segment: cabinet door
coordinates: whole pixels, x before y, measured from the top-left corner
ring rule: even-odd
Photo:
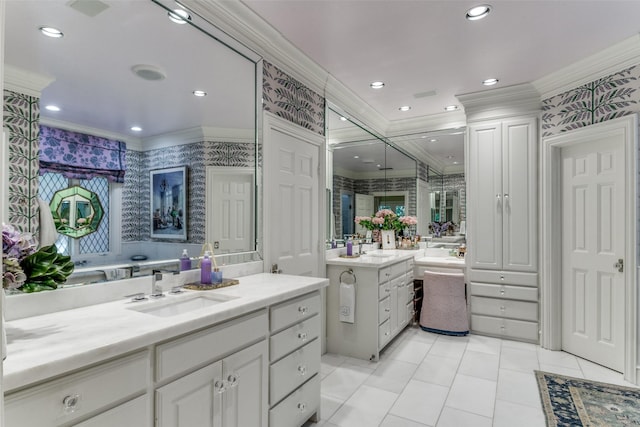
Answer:
[[[219,427],[223,426],[221,417],[222,401],[222,396],[225,391],[225,384],[222,378],[222,360],[201,369],[157,389],[156,394],[156,414],[158,427]]]
[[[471,125],[469,129],[468,151],[469,155],[469,175],[467,179],[469,187],[467,220],[468,218],[468,231],[470,263],[472,268],[491,269],[502,269],[502,221],[503,203],[502,180],[502,130],[500,122],[491,123]]]
[[[403,285],[400,281],[396,279],[391,281],[390,292],[390,308],[391,308],[389,321],[390,325],[391,336],[393,337],[398,333],[399,329],[398,304],[398,293],[399,285]]]
[[[398,332],[408,324],[407,305],[408,293],[407,286],[405,282],[401,282],[398,284],[397,299],[397,308],[398,328]]]
[[[223,395],[223,427],[242,427],[246,426],[257,427],[267,427],[268,413],[267,399],[268,385],[268,351],[266,341],[262,341],[254,345],[223,359],[223,377],[228,387]],[[192,424],[192,426],[200,426],[200,424]]]
[[[503,270],[536,271],[537,267],[537,237],[536,233],[537,215],[537,185],[536,118],[525,118],[504,121],[502,126],[503,180]]]

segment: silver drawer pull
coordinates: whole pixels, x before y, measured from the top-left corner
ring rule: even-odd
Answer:
[[[391,289],[390,288],[386,288],[385,291],[386,293],[390,293],[391,291]]]
[[[505,306],[500,306],[500,311],[503,312],[506,310]]]
[[[499,277],[501,278],[499,279],[504,281],[505,278],[504,275],[502,275]]]
[[[500,295],[505,295],[506,291],[503,289],[500,290]]]
[[[224,392],[225,392],[226,389],[225,382],[221,380],[217,380],[216,382],[215,380],[214,387],[215,391],[220,394]]]
[[[308,311],[308,307],[306,306],[300,306],[299,305],[298,310],[302,315],[306,315]]]
[[[298,408],[300,412],[305,412],[306,408],[306,404],[304,403],[298,403],[297,408]]]
[[[384,312],[385,311],[386,312],[390,312],[390,308],[385,308]]]
[[[68,395],[64,397],[62,401],[63,407],[63,411],[66,413],[71,413],[75,412],[78,408],[79,400],[80,402],[80,395],[76,394],[71,394],[73,395]]]
[[[307,339],[307,333],[303,332],[299,332],[301,333],[298,333],[298,338],[303,341],[306,341]]]
[[[238,376],[235,374],[230,374],[229,376],[228,374],[227,380],[229,388],[231,388],[237,386],[238,382]]]
[[[390,334],[390,332],[385,332],[385,336],[389,336]]]
[[[307,369],[305,365],[299,365],[297,368],[298,373],[302,376],[306,375],[307,371]]]

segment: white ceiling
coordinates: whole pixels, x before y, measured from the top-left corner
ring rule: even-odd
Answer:
[[[498,88],[535,81],[637,34],[640,29],[640,0],[489,0],[493,11],[484,19],[472,22],[465,19],[466,10],[483,1],[451,0],[241,0],[298,48],[390,122],[445,114],[444,106],[457,105],[463,109],[455,95],[491,90],[480,83],[487,78],[498,78],[500,83],[490,88]],[[439,161],[442,170],[463,164],[463,135],[457,134],[427,145],[427,151]],[[410,152],[421,152],[424,143],[432,138],[418,135],[392,139],[399,145],[408,147]],[[382,90],[372,90],[368,84],[378,80],[386,82]],[[398,108],[404,105],[412,106],[408,112],[401,112]]]

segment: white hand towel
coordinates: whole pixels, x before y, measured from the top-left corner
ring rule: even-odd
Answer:
[[[58,235],[53,217],[48,203],[38,197],[39,213],[39,220],[40,224],[39,233],[39,246],[48,246],[53,244],[56,242]]]
[[[353,284],[349,284],[341,282],[340,285],[340,296],[339,317],[339,321],[347,323],[354,323],[355,305],[355,287]]]

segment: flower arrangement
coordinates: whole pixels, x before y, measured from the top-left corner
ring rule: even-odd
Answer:
[[[377,212],[371,217],[367,217],[355,216],[355,223],[369,230],[391,230],[400,231],[409,226],[417,224],[417,218],[410,216],[399,216],[389,209],[382,209]]]
[[[450,221],[446,221],[448,222],[432,222],[429,226],[430,229],[435,237],[441,237],[442,233],[446,231],[450,228],[453,229],[455,225]]]
[[[65,282],[68,276],[73,272],[74,266],[70,257],[58,254],[55,245],[46,246],[36,249],[36,242],[30,234],[20,232],[10,225],[3,224],[2,230],[3,244],[3,253],[2,257],[3,271],[2,276],[4,289],[12,289],[27,293],[56,289],[58,284]]]

